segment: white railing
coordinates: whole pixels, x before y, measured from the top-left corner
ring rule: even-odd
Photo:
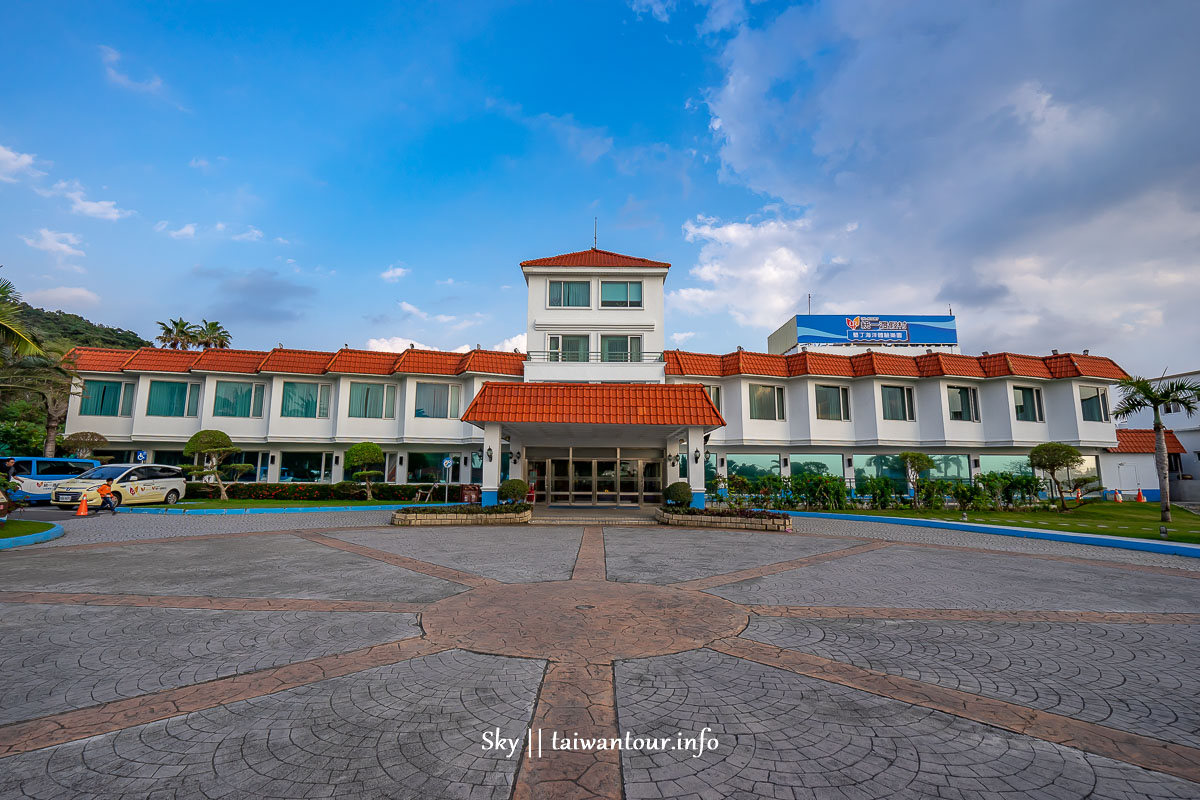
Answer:
[[[663,358],[662,352],[645,352],[639,353],[592,351],[583,352],[579,351],[528,351],[528,361],[537,362],[568,363],[648,363],[661,362]]]

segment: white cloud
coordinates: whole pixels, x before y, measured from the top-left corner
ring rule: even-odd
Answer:
[[[253,226],[249,226],[245,232],[235,235],[231,238],[236,241],[247,242],[255,242],[261,240],[263,237],[263,232]]]
[[[217,232],[224,232],[227,226],[224,222],[218,221],[214,226],[214,230]]]
[[[64,309],[68,310],[94,306],[100,302],[100,298],[95,292],[83,287],[64,287],[66,286],[32,291],[27,295],[28,299],[32,304],[53,309]]]
[[[523,332],[507,338],[492,346],[492,350],[508,352],[515,350],[522,352],[527,352],[527,334]]]
[[[689,340],[695,337],[697,333],[689,331],[690,332],[679,332],[671,334],[670,338],[676,346],[680,346]]]
[[[159,220],[152,228],[157,232],[161,232],[165,231],[169,224],[167,220]]]
[[[569,150],[586,163],[592,163],[613,150],[613,140],[605,128],[588,126],[578,122],[572,114],[557,115],[544,113],[528,116],[519,104],[489,98],[486,103],[487,107],[498,110],[502,114],[532,130],[547,132],[557,140],[563,148]]]
[[[195,237],[196,229],[196,223],[188,223],[174,231],[170,231],[169,234],[173,239],[192,239]]]
[[[414,317],[418,319],[425,320],[429,320],[429,315],[418,307],[407,301],[400,301],[398,304],[400,308],[406,316]]]
[[[392,283],[396,282],[400,279],[410,274],[411,270],[405,267],[396,264],[392,264],[379,275],[384,281]]]
[[[276,244],[285,245],[291,244],[289,240],[285,238],[277,236],[274,240]]]
[[[630,5],[631,9],[639,15],[647,13],[660,22],[668,22],[671,14],[676,5],[674,0],[631,0]]]
[[[133,214],[133,211],[117,208],[115,201],[94,201],[86,199],[86,192],[78,180],[71,181],[58,181],[49,189],[35,189],[40,195],[48,197],[63,196],[72,201],[71,212],[103,220],[114,221]]]
[[[1200,223],[1200,113],[1191,76],[1200,72],[1200,49],[1179,32],[1200,26],[1200,6],[1193,4],[1118,9],[1097,19],[1083,0],[1051,4],[1017,0],[997,6],[813,3],[789,8],[756,27],[744,21],[719,45],[722,79],[705,97],[724,176],[779,202],[775,216],[789,231],[771,231],[764,221],[692,223],[684,230],[703,246],[694,286],[671,293],[675,305],[726,309],[745,324],[778,325],[812,291],[815,312],[939,313],[952,303],[965,349],[1089,349],[1115,358],[1129,370],[1149,373],[1194,367],[1190,342],[1200,341],[1200,282],[1191,280],[1162,291],[1162,281],[1196,271]],[[1111,72],[1111,53],[1119,50],[1129,69]],[[761,311],[734,295],[741,291],[762,302]]]
[[[76,247],[82,243],[82,239],[74,233],[53,231],[42,227],[38,232],[37,238],[21,236],[22,240],[32,248],[46,252],[54,256],[60,263],[66,259],[73,257],[84,257],[86,253]]]
[[[372,338],[367,340],[367,349],[375,351],[392,352],[400,352],[411,347],[420,350],[439,350],[439,348],[428,345],[406,337],[395,336],[393,337]],[[447,352],[454,352],[465,353],[471,349],[471,345],[463,344]]]
[[[210,163],[207,159],[197,156],[189,160],[189,166],[198,169],[207,169],[210,167]]]
[[[34,168],[36,157],[32,154],[20,153],[0,144],[0,182],[15,182],[20,175],[37,176],[43,174]]]
[[[102,45],[99,47],[102,61],[105,66],[105,73],[109,81],[115,85],[134,91],[152,94],[160,92],[164,86],[160,77],[154,75],[142,81],[132,79],[128,74],[120,72],[117,68],[122,56],[118,51],[108,46]]]

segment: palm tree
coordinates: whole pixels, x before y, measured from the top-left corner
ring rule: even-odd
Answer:
[[[18,318],[21,296],[12,283],[6,279],[0,279],[0,350],[4,350],[17,358],[40,355],[44,352],[35,342],[30,334],[25,331]]]
[[[172,319],[166,323],[160,321],[156,322],[160,327],[160,334],[155,339],[164,346],[170,349],[188,349],[197,342],[201,328],[188,322],[182,318]]]
[[[1122,400],[1112,413],[1117,418],[1127,418],[1139,411],[1153,409],[1153,425],[1155,433],[1155,456],[1160,494],[1161,522],[1171,522],[1166,438],[1160,412],[1163,405],[1172,404],[1179,405],[1190,419],[1200,406],[1200,383],[1183,379],[1153,381],[1135,376],[1120,380],[1118,384],[1122,391]]]
[[[230,347],[232,338],[229,332],[221,323],[202,320],[196,340],[197,344],[204,348],[225,349]]]
[[[43,445],[43,457],[54,457],[57,437],[66,420],[70,396],[80,394],[77,374],[72,360],[60,349],[50,347],[43,353],[13,360],[0,367],[0,389],[31,393],[38,396],[44,404],[47,416],[46,433]]]

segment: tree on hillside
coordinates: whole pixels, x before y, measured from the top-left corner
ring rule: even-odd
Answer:
[[[1200,383],[1187,380],[1153,381],[1137,376],[1120,380],[1118,384],[1122,392],[1122,399],[1112,414],[1118,418],[1127,418],[1141,410],[1152,409],[1155,438],[1155,457],[1160,496],[1161,522],[1172,522],[1169,493],[1168,458],[1165,431],[1161,418],[1161,411],[1164,406],[1171,404],[1180,406],[1189,418],[1195,414],[1200,403]]]
[[[199,478],[212,477],[218,488],[221,501],[228,500],[226,488],[221,476],[222,464],[231,455],[240,451],[225,432],[217,430],[201,430],[191,437],[183,449],[186,457],[201,456],[201,463],[193,467],[184,467],[185,471]],[[251,469],[251,464],[229,464],[224,467],[231,470],[235,477]]]
[[[56,345],[65,350],[78,346],[132,349],[151,346],[151,342],[132,331],[93,322],[78,315],[59,310],[46,310],[34,307],[26,303],[19,303],[19,320],[26,330],[31,332],[44,344]]]
[[[156,338],[157,342],[170,349],[179,349],[186,350],[196,343],[200,331],[199,327],[181,318],[177,319],[172,319],[165,323],[161,321],[155,323],[160,326],[160,333]]]
[[[344,457],[345,467],[351,469],[358,467],[369,467],[384,464],[384,455],[382,449],[376,444],[372,442],[359,442],[347,449]],[[357,481],[361,481],[366,484],[367,500],[372,500],[372,479],[377,479],[383,477],[384,473],[377,470],[366,470],[352,473],[352,478]]]
[[[202,320],[195,340],[196,344],[205,349],[225,349],[231,347],[231,335],[220,322]]]
[[[0,347],[5,359],[43,355],[42,349],[35,341],[31,333],[24,327],[19,318],[21,298],[14,285],[6,279],[0,278]]]
[[[1059,472],[1079,468],[1083,463],[1083,457],[1079,450],[1072,446],[1058,442],[1047,442],[1033,448],[1028,456],[1032,468],[1044,470],[1049,476],[1059,497],[1061,510],[1066,511],[1065,499],[1058,474]]]

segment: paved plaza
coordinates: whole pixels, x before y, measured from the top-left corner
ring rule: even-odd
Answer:
[[[139,515],[72,520],[59,541],[0,553],[0,798],[766,798],[1200,798],[1200,560],[1079,545],[869,523],[798,518],[792,535],[621,524],[387,528],[370,511],[337,514],[168,517]]]

